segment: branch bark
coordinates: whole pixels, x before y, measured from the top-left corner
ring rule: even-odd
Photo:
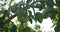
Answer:
[[[15,15],[17,14],[13,15],[6,20],[8,22],[12,20],[10,19],[12,19],[17,16]]]

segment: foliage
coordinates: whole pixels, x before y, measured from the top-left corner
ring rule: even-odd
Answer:
[[[30,21],[31,25],[33,21],[32,20],[35,20],[36,23],[37,21],[39,22],[42,23],[42,21],[44,18],[48,18],[49,16],[53,20],[53,24],[57,26],[55,27],[55,32],[59,32],[60,31],[60,22],[59,21],[60,21],[60,0],[55,0],[56,2],[55,4],[53,0],[36,0],[36,1],[35,0],[28,0],[26,1],[26,4],[24,0],[21,0],[19,3],[16,3],[15,4],[11,6],[11,4],[14,0],[12,0],[8,3],[9,4],[9,8],[7,9],[4,8],[5,5],[7,5],[7,2],[6,2],[7,0],[5,0],[5,3],[4,4],[1,4],[1,6],[2,7],[0,11],[0,31],[4,31],[4,32],[37,32],[29,27],[27,23],[28,21]],[[21,23],[19,25],[18,24],[16,26],[13,21],[10,20],[14,19],[17,16],[17,22]],[[42,11],[44,9],[44,11],[41,14],[40,12],[36,12],[34,8],[39,8],[39,11]],[[31,10],[27,10],[31,8],[33,9],[33,12]],[[54,24],[54,21],[58,23]],[[56,6],[56,8],[53,7]],[[14,15],[11,14],[14,13]],[[34,13],[34,15],[31,14]],[[39,30],[38,32],[40,32]],[[4,0],[1,0],[4,1]],[[38,3],[38,2],[40,2]],[[11,12],[13,12],[11,13]],[[33,1],[33,2],[32,1]],[[31,2],[32,2],[32,3]],[[36,26],[37,26],[37,25]]]

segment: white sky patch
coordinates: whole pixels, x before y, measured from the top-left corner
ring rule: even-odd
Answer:
[[[43,8],[40,12],[39,9],[40,8],[33,8],[35,9],[35,13],[38,12],[42,13],[44,10]]]
[[[56,0],[53,0],[55,4],[56,4]]]
[[[22,0],[15,0],[16,3],[18,3]]]
[[[32,15],[34,15],[34,12],[32,8],[30,7],[31,8],[27,10],[32,11]]]
[[[10,6],[6,5],[4,7],[7,11],[9,7]]]
[[[54,4],[53,8],[57,8]]]
[[[46,18],[48,19],[43,19],[43,21],[41,25],[42,25],[42,30],[46,31],[50,29],[53,25],[52,21],[50,17]]]
[[[15,25],[20,25],[20,23],[17,19],[17,17],[16,17],[10,21],[14,22]]]
[[[34,20],[31,21],[33,21],[32,24],[28,21],[28,26],[32,28],[34,30],[36,28],[34,28],[36,24]]]
[[[0,4],[4,4],[6,2],[4,1],[0,0]]]

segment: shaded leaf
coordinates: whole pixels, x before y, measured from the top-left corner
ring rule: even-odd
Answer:
[[[60,6],[60,0],[56,0],[56,4],[59,8]]]
[[[45,3],[43,2],[41,2],[41,6],[40,4],[39,9],[40,11],[45,8]]]
[[[51,19],[55,19],[58,12],[59,11],[52,10],[51,12],[50,10],[51,16],[50,15]]]
[[[49,0],[47,1],[46,2],[47,6],[52,7],[53,9],[54,4],[53,0]]]
[[[37,12],[36,11],[35,18],[35,19],[41,23],[43,19],[43,15],[41,13]]]
[[[36,30],[40,29],[40,26],[39,25],[35,25],[35,29],[38,29]]]
[[[29,12],[29,20],[32,25],[32,17],[31,19],[32,15],[32,12],[31,11],[27,11]]]
[[[27,26],[23,29],[23,32],[33,32],[31,28]]]
[[[54,30],[56,31],[54,32],[59,32],[60,31],[60,27],[56,26]]]
[[[7,10],[5,10],[4,15],[5,16],[9,17],[10,12]]]
[[[32,20],[29,16],[29,20],[32,25]]]
[[[26,4],[27,3],[28,4],[33,0],[27,0]]]
[[[27,10],[28,9],[24,8],[22,10],[22,15],[25,17],[27,17]]]
[[[35,8],[39,8],[40,4],[36,4]]]
[[[18,32],[16,31],[17,27],[15,24],[14,24],[13,23],[11,30],[9,31],[14,32]],[[10,24],[10,26],[11,26],[11,25]]]
[[[27,11],[29,12],[29,16],[32,16],[32,12],[31,11]]]

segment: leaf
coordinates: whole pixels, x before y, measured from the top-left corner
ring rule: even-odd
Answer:
[[[40,4],[36,4],[35,8],[39,8]]]
[[[58,12],[59,11],[55,11],[52,7],[52,11],[51,8],[48,12],[47,10],[44,16],[44,18],[52,17],[50,18],[52,19],[56,18],[56,16]]]
[[[58,12],[59,11],[52,10],[51,12],[50,10],[51,16],[50,15],[51,19],[55,19]]]
[[[44,18],[47,18],[51,16],[51,14],[50,13],[46,13],[44,16]]]
[[[27,11],[29,12],[29,16],[32,16],[32,12],[31,11]]]
[[[27,11],[29,12],[29,18],[30,16],[33,20],[34,18],[34,14],[33,16],[31,11]]]
[[[45,8],[45,3],[43,1],[39,7],[39,9],[40,11]]]
[[[60,0],[56,0],[56,4],[59,8],[60,6]]]
[[[55,18],[56,19],[52,19],[53,26],[52,27],[56,26],[57,24],[57,19]]]
[[[32,12],[31,11],[27,11],[29,12],[29,20],[32,25],[32,17],[31,19],[32,15]]]
[[[54,32],[59,32],[60,31],[60,27],[56,26],[54,30],[56,31]]]
[[[22,8],[22,13],[21,11],[22,16],[27,17],[27,9],[26,8]]]
[[[35,19],[41,23],[43,19],[43,15],[41,13],[37,12],[36,11],[35,18]]]
[[[23,30],[23,32],[31,32],[32,30],[30,27],[26,26]]]
[[[8,32],[9,28],[8,29],[8,24],[7,22],[4,26],[4,28],[5,32]]]
[[[27,0],[26,4],[27,3],[28,4],[33,0]]]
[[[35,25],[35,29],[38,29],[36,30],[40,29],[40,26],[39,25]]]
[[[27,23],[29,19],[28,15],[24,20],[24,23]]]
[[[24,20],[27,16],[27,12],[26,8],[23,8],[21,7],[17,9],[16,13],[19,19],[19,20],[23,21],[23,18]]]
[[[29,16],[29,20],[32,25],[32,20]]]
[[[0,28],[2,28],[3,30],[5,23],[6,22],[1,21],[0,22]]]
[[[10,12],[7,10],[5,10],[4,15],[5,16],[9,17]]]
[[[60,30],[60,17],[57,22],[57,26],[55,28],[55,32],[59,32]]]
[[[46,2],[47,6],[52,7],[53,9],[54,4],[53,0],[49,0],[47,1]]]
[[[13,24],[12,23],[12,28],[9,30],[12,32],[18,32],[16,31],[17,27],[17,26]],[[10,26],[11,26],[11,25],[10,24]]]
[[[4,16],[3,15],[3,13],[0,13],[0,17]]]
[[[14,14],[16,12],[17,8],[17,4],[12,5],[14,6],[9,7],[9,11],[10,9]]]
[[[34,15],[32,15],[31,18],[35,20]]]
[[[58,12],[58,16],[60,20],[60,12]]]

